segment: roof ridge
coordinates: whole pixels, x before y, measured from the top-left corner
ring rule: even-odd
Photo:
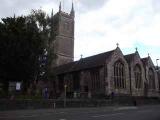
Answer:
[[[125,56],[123,57],[131,55],[135,55],[137,53],[132,53],[130,54],[123,55]]]
[[[108,51],[107,52],[99,53],[95,55],[88,56],[84,58],[81,59],[83,59],[93,57],[100,55],[102,55],[108,53],[116,51],[114,50],[116,49]]]
[[[143,59],[148,59],[148,57],[143,57],[145,58],[140,58]]]
[[[111,50],[111,51],[106,52],[95,55],[80,59],[81,60],[74,61],[63,65],[57,66],[58,71],[56,72],[62,72],[60,73],[65,72],[77,71],[83,69],[88,69],[90,68],[102,66],[105,62],[105,61],[109,59],[109,58],[115,50]]]

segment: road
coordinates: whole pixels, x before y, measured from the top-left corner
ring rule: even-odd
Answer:
[[[31,110],[26,110],[8,111],[1,111],[0,114],[0,120],[160,120],[160,105],[156,105],[152,106],[145,106],[137,107],[131,106],[125,107],[121,106],[113,107],[107,107],[89,108],[75,108],[57,109],[49,109]]]

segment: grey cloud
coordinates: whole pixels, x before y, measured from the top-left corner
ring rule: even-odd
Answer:
[[[91,10],[98,9],[102,7],[107,1],[108,3],[108,0],[79,0],[78,3],[79,1],[80,12],[85,12]]]
[[[108,1],[109,0],[76,0],[78,1],[74,0],[72,1],[74,1],[74,5],[77,13],[78,11],[80,13],[95,9],[101,8],[104,4],[104,3]],[[56,5],[58,2],[57,1],[61,1],[62,3],[62,10],[64,6],[64,10],[68,12],[70,11],[71,7],[72,0],[58,0],[56,1]]]
[[[41,6],[43,7],[45,5],[53,5],[51,4],[57,5],[58,8],[58,6],[60,1],[64,2],[65,5],[63,6],[65,7],[64,10],[68,12],[70,11],[71,7],[71,1],[73,0],[0,0],[0,18],[9,16],[13,16],[15,12],[16,15],[28,14],[28,12],[32,9],[37,9],[41,7]],[[97,9],[103,6],[104,3],[108,1],[109,0],[79,0],[77,4],[75,1],[75,6],[76,12],[80,12],[79,13],[88,11],[89,10]],[[51,9],[50,7],[49,9]]]
[[[29,13],[31,9],[37,9],[46,5],[49,5],[51,8],[47,8],[50,9],[51,11],[52,5],[57,7],[58,9],[59,3],[61,1],[62,1],[62,7],[63,11],[68,12],[70,12],[72,3],[72,0],[5,0],[0,0],[1,4],[0,5],[0,18],[13,16],[14,14],[19,15],[25,15]],[[85,11],[85,12],[92,9],[101,7],[105,1],[106,0],[99,0],[99,2],[96,1],[98,0],[79,0],[79,3],[74,2],[76,3],[74,4],[76,12],[77,13],[81,13]],[[53,9],[55,13],[57,9],[55,8],[53,8]],[[76,5],[79,4],[80,6]]]
[[[0,18],[2,17],[13,16],[14,12],[16,15],[20,15],[26,13],[27,13],[32,9],[37,9],[46,4],[57,4],[59,0],[0,0],[1,4],[0,5]]]
[[[81,0],[79,1],[83,6],[84,7],[88,9],[92,9],[101,8],[99,7],[103,6],[103,4],[108,0]]]

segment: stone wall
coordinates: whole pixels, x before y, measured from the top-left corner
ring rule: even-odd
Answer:
[[[52,21],[57,21],[54,26],[54,28],[57,28],[53,30],[56,34],[55,33],[54,43],[53,41],[52,45],[54,47],[49,49],[54,49],[54,54],[58,57],[54,58],[53,62],[55,62],[55,64],[52,64],[57,66],[60,65],[65,64],[73,61],[74,59],[74,16],[71,15],[63,12],[61,11],[54,16],[54,20]],[[53,65],[52,67],[54,67]]]
[[[144,90],[145,76],[145,71],[143,65],[143,64],[138,53],[135,53],[133,60],[132,60],[130,64],[129,62],[130,72],[129,70],[131,77],[130,75],[131,88],[131,92],[132,96],[144,96]],[[141,74],[142,76],[141,75],[142,84],[141,82],[142,87],[138,89],[137,87],[136,89],[135,76],[134,70],[136,65],[138,65],[139,66],[141,70]]]
[[[124,58],[122,53],[120,49],[118,48],[117,48],[112,56],[109,61],[108,60],[106,64],[107,68],[107,73],[108,71],[107,76],[105,82],[109,83],[108,84],[108,86],[106,88],[106,93],[108,93],[108,95],[112,93],[113,92],[116,94],[123,94],[128,95],[130,94],[130,90],[129,85],[130,84],[129,81],[129,72],[128,65],[125,59]],[[124,89],[116,89],[114,85],[114,76],[113,78],[114,74],[114,63],[119,60],[122,61],[123,65],[124,63],[125,70],[125,74],[126,88]]]
[[[148,75],[150,67],[154,72],[155,80],[155,87],[156,85],[155,89],[150,89],[148,88],[147,92],[147,96],[150,97],[154,97],[159,96],[159,92],[158,88],[159,88],[158,82],[158,78],[156,70],[152,61],[150,57],[149,58],[147,63],[149,63],[145,65],[147,66],[144,66],[145,68],[146,77],[145,75],[146,78],[146,81],[149,86],[149,73]]]

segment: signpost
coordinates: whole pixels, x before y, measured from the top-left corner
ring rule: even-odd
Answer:
[[[64,88],[64,107],[66,107],[66,93],[67,85],[65,83]]]

